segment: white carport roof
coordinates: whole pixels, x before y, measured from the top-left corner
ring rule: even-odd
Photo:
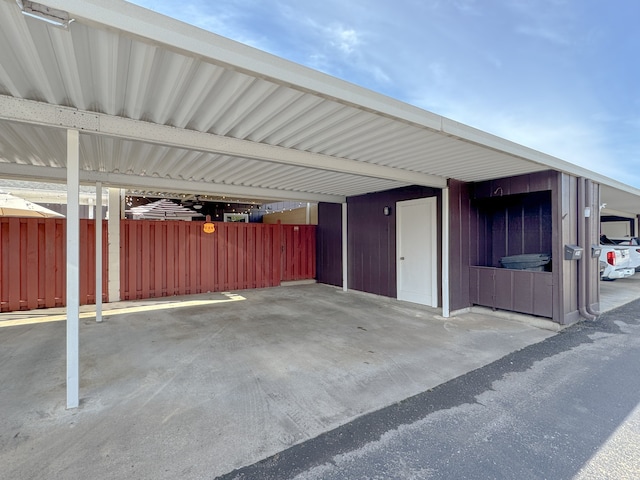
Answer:
[[[75,21],[65,30],[22,15],[15,0],[0,1],[0,177],[64,182],[66,175],[66,128],[80,129],[80,181],[86,183],[99,181],[108,186],[198,193],[223,194],[267,199],[341,202],[348,196],[414,184],[444,188],[448,177],[463,181],[477,181],[552,169],[590,178],[606,186],[603,195],[611,194],[610,208],[640,213],[640,191],[567,162],[486,133],[119,0],[44,0],[47,6],[67,11]]]

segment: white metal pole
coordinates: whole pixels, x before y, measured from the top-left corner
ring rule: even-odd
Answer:
[[[343,291],[348,291],[348,262],[347,221],[347,202],[342,203],[342,264],[343,282],[342,280],[343,287]]]
[[[442,190],[442,243],[441,247],[442,251],[442,315],[445,319],[450,317],[450,296],[449,273],[449,266],[450,256],[449,247],[450,225],[449,190],[447,187]]]
[[[121,203],[121,191],[117,188],[108,188],[108,259],[109,265],[108,270],[109,274],[108,281],[108,298],[110,302],[120,301],[120,235]]]
[[[103,284],[102,280],[103,276],[102,247],[103,249],[102,238],[102,182],[96,182],[96,198],[95,229],[96,238],[95,239],[95,270],[96,274],[95,283],[96,322],[102,322],[102,298]]]
[[[79,264],[79,130],[67,130],[67,214],[66,218],[67,248],[66,284],[67,326],[67,409],[78,408],[79,402]]]

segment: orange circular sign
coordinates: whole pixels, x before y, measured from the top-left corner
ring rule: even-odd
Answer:
[[[207,222],[203,224],[203,229],[204,233],[214,233],[215,231],[215,227],[214,223],[208,222]]]

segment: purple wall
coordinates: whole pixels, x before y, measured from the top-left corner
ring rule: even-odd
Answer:
[[[500,258],[506,256],[533,253],[541,253],[552,254],[552,224],[551,191],[545,191],[479,200],[473,205],[480,220],[478,241],[479,240],[478,258],[475,265],[500,267]]]
[[[349,263],[349,289],[395,298],[396,294],[396,202],[434,196],[438,198],[438,245],[441,240],[441,190],[432,188],[414,186],[404,188],[347,198],[347,219]],[[340,286],[342,282],[341,241],[341,205],[320,203],[318,212],[317,281]],[[388,217],[382,213],[385,206],[391,207],[391,213]],[[438,259],[442,256],[438,246]]]
[[[316,280],[321,283],[338,286],[342,286],[342,204],[318,203],[318,224],[316,230]]]
[[[351,197],[347,199],[348,210],[347,214],[348,248],[349,266],[348,264],[349,288],[356,290],[394,298],[397,296],[396,273],[396,202],[434,196],[438,198],[438,245],[440,244],[441,206],[441,190],[432,188],[413,186],[404,188]],[[385,206],[391,207],[391,213],[388,217],[382,213]],[[442,257],[439,250],[438,258]]]

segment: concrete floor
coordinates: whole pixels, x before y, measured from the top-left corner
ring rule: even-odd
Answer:
[[[33,323],[34,312],[0,315],[0,478],[93,478],[211,478],[255,462],[370,412],[424,391],[555,334],[550,330],[487,312],[475,312],[444,320],[432,309],[314,284],[146,301],[109,304],[102,324],[90,317],[81,319],[81,408],[65,410],[65,323],[50,311],[34,313],[41,323]],[[617,288],[618,281],[604,287]]]

